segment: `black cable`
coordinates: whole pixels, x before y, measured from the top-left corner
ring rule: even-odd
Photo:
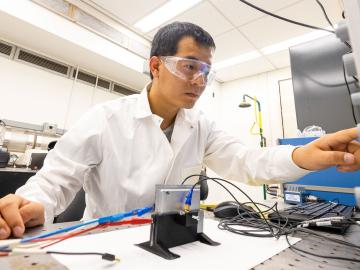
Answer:
[[[297,231],[314,235],[325,239],[329,241],[337,243],[354,248],[360,249],[360,246],[354,244],[346,241],[325,236],[321,234],[305,228],[297,227],[301,222],[289,224],[287,217],[281,215],[277,207],[277,203],[270,207],[260,203],[256,203],[243,191],[235,185],[228,181],[220,178],[214,178],[206,177],[208,178],[197,182],[192,187],[193,190],[197,184],[202,181],[212,180],[226,189],[233,198],[238,202],[234,195],[218,181],[223,181],[233,186],[244,194],[250,201],[243,204],[253,204],[259,212],[251,211],[240,213],[238,208],[238,216],[231,218],[221,219],[218,225],[219,229],[246,236],[259,237],[273,237],[278,238],[284,234],[291,250],[295,250],[314,256],[324,258],[360,262],[360,260],[342,257],[329,256],[325,256],[300,249],[291,245],[288,239],[288,235]],[[357,222],[357,218],[350,218],[338,223],[341,224],[353,224]],[[264,213],[268,212],[273,209],[277,216],[273,216],[272,219],[265,218]],[[268,209],[264,211],[260,211],[258,204],[267,207]],[[238,226],[246,226],[252,228],[250,229],[235,228]],[[183,185],[190,177],[201,175],[191,175],[182,182]],[[277,223],[273,222],[277,219]]]
[[[213,181],[219,184],[221,184],[217,181],[222,181],[232,186],[239,191],[248,198],[253,205],[257,208],[258,212],[266,222],[269,229],[272,234],[273,234],[271,227],[266,220],[265,216],[264,216],[262,211],[261,211],[257,205],[242,189],[238,187],[234,184],[229,181],[225,180],[226,179],[216,178],[207,178],[209,179],[200,180],[203,181],[211,180]],[[251,213],[250,211],[247,213]],[[274,235],[273,235],[274,237],[276,236]]]
[[[326,31],[331,33],[335,33],[335,31],[330,30],[323,28],[299,22],[283,17],[270,12],[263,9],[252,4],[247,1],[243,0],[238,0],[241,2],[261,12],[276,18],[291,23],[305,27],[313,29]]]
[[[276,201],[272,207],[270,207],[267,205],[260,203],[256,202],[257,205],[260,205],[268,208],[269,209],[265,210],[261,212],[264,213],[271,211],[277,204],[277,203]],[[254,203],[251,202],[246,202],[242,203],[243,205],[252,204]]]
[[[335,27],[334,26],[330,20],[323,5],[322,5],[320,1],[316,0],[322,10],[325,17],[330,26],[334,29],[333,31],[328,29],[314,26],[299,22],[280,16],[265,10],[250,3],[244,0],[239,0],[242,2],[257,10],[266,14],[284,21],[312,29],[321,30],[329,32],[333,34],[335,34]],[[344,41],[344,43],[348,48],[352,49],[351,45],[346,41]]]
[[[48,254],[53,254],[70,255],[100,255],[103,260],[112,261],[121,261],[115,255],[108,253],[89,252],[66,252],[50,251],[45,252]]]
[[[189,179],[192,177],[199,177],[206,178],[203,180],[207,181],[206,180],[211,177],[209,177],[199,174],[195,174],[191,175],[185,178],[181,184],[182,185]],[[217,184],[218,184],[224,188],[232,197],[240,206],[243,203],[240,203],[234,195],[222,184],[218,182]],[[196,185],[202,182],[202,180],[201,180],[194,184]],[[192,190],[194,187],[193,185]]]
[[[90,252],[68,252],[52,251],[46,251],[46,253],[51,254],[69,255],[97,255],[102,256],[106,253]]]
[[[272,235],[264,233],[269,231],[266,226],[265,222],[257,217],[256,219],[252,218],[238,216],[231,219],[226,220],[226,219],[221,220],[218,227],[223,230],[227,230],[234,233],[247,236],[258,237],[272,237]],[[268,222],[273,229],[273,230],[277,230],[276,239],[283,235],[288,234],[294,231],[291,225],[288,224],[288,217],[284,217],[285,221],[282,226],[279,218],[277,224],[268,219],[267,218]],[[240,225],[255,228],[251,230],[239,229],[234,228],[234,226],[238,226]],[[271,207],[267,206],[270,210],[275,207],[275,212],[280,216],[279,211],[278,213],[277,202]]]
[[[347,80],[345,66],[344,61],[343,64],[343,75],[346,86],[346,87],[348,91],[349,96],[351,105],[352,115],[356,126],[357,122],[357,119],[356,119],[354,107],[351,100],[351,91]]]
[[[114,261],[119,261],[119,260],[115,255],[108,253],[90,252],[70,252],[52,251],[46,251],[46,254],[50,254],[69,255],[96,255],[101,256],[103,260]],[[1,249],[0,252],[12,253],[11,252],[13,251],[10,249]],[[26,250],[25,250],[21,253],[26,253]],[[32,253],[35,254],[37,253]]]
[[[328,15],[324,7],[320,1],[318,0],[316,0],[317,3],[320,7],[323,13],[325,18],[330,26],[331,26],[334,31],[335,31],[335,28],[328,16]],[[348,48],[352,49],[351,45],[346,41],[344,41],[344,43]]]
[[[325,18],[329,24],[333,29],[335,32],[335,28],[328,16],[328,15],[322,3],[318,0],[316,0],[317,3],[320,7],[323,13]]]
[[[263,221],[268,229],[272,237],[279,238],[279,234],[274,232],[273,228],[265,217],[263,211],[260,210],[258,206],[242,189],[230,182],[224,179],[219,178],[215,178],[207,177],[205,179],[197,181],[192,187],[192,189],[194,189],[196,185],[197,185],[203,181],[207,181],[210,180],[215,182],[223,187],[225,187],[218,181],[222,181],[232,186],[239,191],[245,196],[249,199],[249,200],[255,207],[258,212],[255,212],[251,214],[254,215],[255,213],[260,215],[261,216]],[[187,177],[182,181],[183,185],[188,179],[192,177],[197,176],[201,176],[199,175],[194,174]],[[229,191],[226,189],[236,201],[240,204],[233,194]],[[249,215],[250,214],[252,212],[248,211]]]

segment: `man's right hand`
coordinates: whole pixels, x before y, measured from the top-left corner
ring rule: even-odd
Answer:
[[[27,200],[19,196],[12,194],[10,194],[0,199],[0,239],[4,239],[8,238],[11,234],[16,237],[22,237],[26,227],[30,227],[43,224],[45,220],[44,219],[44,206],[40,203]]]

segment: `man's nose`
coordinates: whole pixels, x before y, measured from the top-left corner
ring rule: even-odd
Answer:
[[[198,74],[198,76],[196,76],[192,81],[191,79],[191,84],[199,86],[204,86],[206,85],[206,81],[205,76],[204,74]]]

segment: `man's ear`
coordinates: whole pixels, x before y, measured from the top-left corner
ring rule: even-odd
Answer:
[[[154,78],[157,78],[159,76],[159,72],[160,58],[156,56],[152,56],[149,61],[149,65],[150,71]]]

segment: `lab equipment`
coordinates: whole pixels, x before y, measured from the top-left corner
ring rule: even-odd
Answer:
[[[150,229],[150,240],[136,245],[150,252],[169,260],[179,258],[180,256],[170,251],[169,248],[197,241],[210,245],[219,245],[219,243],[215,242],[203,233],[203,224],[204,214],[200,207],[200,191],[199,187],[194,187],[190,185],[156,185],[155,198],[155,211],[152,215],[153,222]],[[189,203],[189,207],[185,213],[184,209],[185,203]]]
[[[311,195],[326,201],[337,201],[343,204],[353,206],[355,205],[354,187],[359,186],[360,171],[350,172],[340,172],[334,167],[330,167],[330,168],[310,173],[293,182],[283,183],[284,194],[291,186],[303,187],[307,197]],[[279,144],[282,145],[289,145],[288,144],[296,146],[304,145],[318,138],[316,137],[304,137],[302,138],[293,138],[279,139]]]

